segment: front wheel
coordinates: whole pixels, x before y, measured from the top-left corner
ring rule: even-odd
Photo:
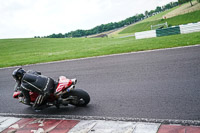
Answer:
[[[67,93],[62,96],[64,100],[65,98],[70,99],[70,104],[75,105],[73,106],[81,107],[85,106],[90,102],[90,98],[89,94],[85,91],[81,89],[74,89]]]

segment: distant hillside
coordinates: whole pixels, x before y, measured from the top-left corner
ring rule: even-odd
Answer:
[[[106,36],[105,34],[99,35],[99,33],[108,32],[106,31],[115,30],[140,21],[146,18],[164,11],[172,8],[178,6],[178,2],[171,2],[161,7],[157,6],[155,10],[147,11],[145,11],[144,15],[143,13],[137,14],[134,16],[128,18],[124,20],[117,22],[113,22],[106,24],[102,24],[91,29],[87,30],[77,29],[79,30],[69,32],[64,34],[60,33],[58,34],[54,34],[46,36],[43,37],[46,38],[63,38],[80,37],[86,37],[91,35],[98,34],[96,37],[101,37]],[[40,38],[39,36],[35,36],[35,38]]]
[[[193,1],[193,6],[190,5],[190,3],[186,3],[177,7],[175,7],[166,11],[156,15],[148,18],[135,24],[131,25],[127,27],[122,30],[113,32],[114,33],[109,34],[109,37],[113,37],[133,34],[136,32],[144,31],[149,30],[151,29],[151,25],[154,25],[162,23],[168,22],[169,26],[171,26],[183,24],[189,23],[196,22],[200,21],[200,3],[198,3],[195,1]],[[162,19],[165,17],[167,19]]]
[[[181,16],[182,14],[186,14],[191,12],[195,13],[196,9],[197,10],[200,10],[200,3],[199,3],[195,0],[192,1],[193,6],[190,5],[190,3],[186,3],[178,6],[178,2],[172,2],[168,4],[161,7],[158,6],[155,10],[147,11],[143,14],[142,13],[128,18],[124,20],[117,22],[112,22],[107,24],[103,24],[95,27],[89,30],[79,30],[73,31],[63,34],[62,33],[49,35],[44,37],[45,38],[62,38],[81,37],[110,37],[120,37],[127,36],[136,32],[150,30],[150,26],[166,22],[167,21],[169,25],[170,26],[182,24],[199,21],[199,16],[198,15],[194,16],[197,18],[189,18],[194,14],[189,14],[185,16]],[[176,18],[175,16],[180,16]],[[167,18],[165,19],[162,18]]]
[[[191,12],[193,12],[197,10],[200,10],[200,3],[196,2],[198,1],[194,1],[192,2],[193,6],[192,6],[188,3],[182,5],[178,8],[170,12],[165,15],[167,17],[165,18],[170,18],[175,16],[185,14]]]
[[[188,13],[181,15],[175,16],[167,19],[163,19],[152,21],[145,22],[143,23],[139,23],[135,25],[131,26],[128,27],[119,33],[120,34],[129,33],[133,33],[143,31],[151,30],[151,25],[155,25],[167,22],[169,26],[173,26],[178,25],[185,24],[189,23],[198,22],[200,21],[200,10],[199,10],[197,11],[196,11]]]

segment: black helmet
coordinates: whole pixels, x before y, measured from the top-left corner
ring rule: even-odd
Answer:
[[[23,69],[21,68],[17,68],[19,69],[15,69],[12,74],[13,77],[17,82],[21,80],[24,74],[25,73],[27,72]]]

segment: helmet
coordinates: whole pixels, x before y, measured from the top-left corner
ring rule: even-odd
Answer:
[[[17,82],[21,80],[24,74],[25,73],[27,72],[23,69],[21,68],[17,68],[19,69],[15,69],[12,74],[13,77]]]

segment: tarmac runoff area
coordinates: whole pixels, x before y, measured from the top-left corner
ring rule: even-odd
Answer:
[[[10,117],[0,116],[0,132],[3,133],[200,133],[200,126],[187,126],[175,124],[150,123],[148,122],[133,122],[106,120],[80,120],[76,119],[72,120],[65,119],[45,118],[28,118]]]

